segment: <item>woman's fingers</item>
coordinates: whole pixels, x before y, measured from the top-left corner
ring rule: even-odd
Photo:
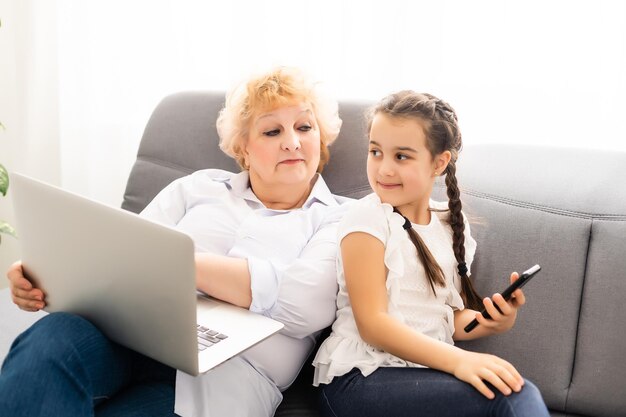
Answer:
[[[33,294],[36,290],[27,291],[17,289],[13,289],[11,293],[13,302],[21,308],[30,311],[36,311],[44,307],[46,305],[42,300],[43,297],[37,294]],[[40,294],[41,291],[37,290]]]
[[[12,290],[13,295],[17,298],[28,300],[37,301],[43,301],[43,294],[41,290],[34,288],[27,290],[20,287],[14,286]]]
[[[34,288],[31,282],[24,277],[21,262],[16,262],[8,270],[7,275],[10,285],[12,299],[15,304],[20,308],[27,311],[37,311],[45,306],[43,293],[40,289]]]

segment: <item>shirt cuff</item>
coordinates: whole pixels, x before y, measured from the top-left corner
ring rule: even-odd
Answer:
[[[252,301],[250,307],[250,311],[258,313],[262,313],[271,309],[276,302],[278,295],[278,278],[275,270],[271,262],[254,257],[247,257],[248,267],[251,279],[251,289]]]

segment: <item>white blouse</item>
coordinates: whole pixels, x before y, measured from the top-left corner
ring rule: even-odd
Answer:
[[[281,331],[239,355],[282,390],[286,389],[296,377],[303,363],[315,345],[315,338],[322,329],[331,324],[335,314],[337,225],[345,210],[345,198],[332,195],[322,177],[318,175],[309,196],[301,208],[292,210],[275,210],[266,208],[251,190],[247,171],[236,174],[218,169],[206,169],[176,180],[160,192],[142,212],[142,216],[174,227],[190,235],[194,241],[196,252],[207,252],[247,259],[251,280],[252,303],[250,310],[277,320],[285,325]]]
[[[461,285],[452,245],[452,229],[446,221],[449,212],[432,211],[429,225],[412,224],[442,269],[447,284],[445,288],[437,287],[434,295],[414,245],[410,240],[407,231],[403,229],[404,220],[401,215],[394,213],[391,205],[381,202],[377,194],[370,194],[352,205],[340,223],[338,233],[338,242],[352,232],[365,232],[380,240],[385,246],[384,263],[388,271],[386,283],[389,301],[389,314],[417,331],[440,341],[453,344],[454,324],[454,310],[462,310],[464,306],[460,293]],[[380,367],[418,367],[422,365],[407,361],[373,347],[362,340],[358,331],[347,292],[342,260],[340,251],[337,258],[339,292],[337,298],[337,312],[331,335],[324,341],[314,360],[315,371],[314,385],[331,382],[334,377],[343,375],[357,367],[365,377]],[[465,243],[466,263],[469,270],[475,254],[476,243],[470,234],[469,223],[465,219]],[[430,208],[447,210],[447,203],[431,201]]]

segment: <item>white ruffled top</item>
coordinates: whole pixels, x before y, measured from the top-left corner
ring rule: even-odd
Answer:
[[[377,194],[371,194],[353,204],[340,223],[338,241],[352,232],[365,232],[380,240],[385,246],[384,263],[388,271],[386,284],[389,301],[389,314],[416,330],[437,340],[453,344],[454,324],[454,310],[462,310],[464,306],[460,293],[461,285],[452,245],[452,229],[446,221],[448,211],[438,212],[433,210],[429,225],[412,224],[442,269],[447,283],[446,288],[436,287],[436,297],[433,293],[415,247],[403,227],[404,221],[401,215],[394,213],[391,205],[381,202]],[[340,251],[337,261],[339,292],[337,298],[337,312],[331,335],[323,342],[313,362],[315,368],[314,385],[330,383],[334,377],[344,375],[354,368],[359,368],[365,377],[380,367],[420,367],[421,365],[407,361],[378,349],[364,342],[359,335],[347,292],[342,260]],[[469,223],[465,219],[465,241],[466,263],[469,270],[475,254],[476,243],[470,234]],[[447,203],[431,201],[430,208],[447,210]]]

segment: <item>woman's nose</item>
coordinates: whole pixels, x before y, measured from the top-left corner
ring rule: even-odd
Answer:
[[[283,140],[281,146],[283,150],[288,150],[292,151],[300,149],[300,139],[297,131],[291,131],[284,135]]]

